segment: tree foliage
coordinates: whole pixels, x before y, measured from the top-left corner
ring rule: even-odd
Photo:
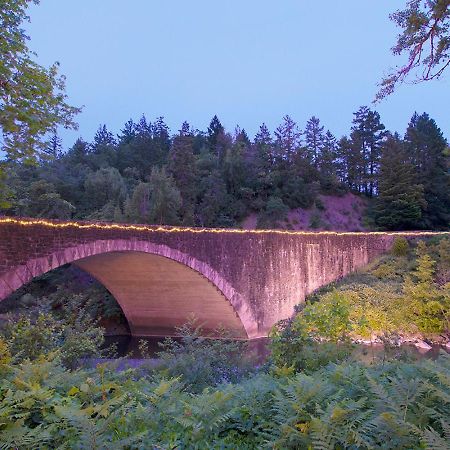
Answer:
[[[22,27],[22,23],[29,19],[26,10],[30,3],[39,4],[38,0],[2,0],[0,11],[0,27],[2,31],[0,37],[0,123],[3,139],[2,148],[10,159],[15,161],[22,160],[26,162],[35,161],[37,156],[45,156],[49,133],[55,133],[57,127],[75,128],[74,116],[81,110],[71,106],[66,102],[65,85],[65,77],[58,75],[58,62],[47,68],[35,63],[35,55],[28,47],[27,43],[29,39]]]
[[[398,67],[384,78],[381,83],[379,91],[375,100],[379,100],[391,94],[399,83],[403,83],[411,73],[415,73],[415,82],[427,81],[440,77],[450,64],[450,0],[408,0],[405,9],[396,11],[390,17],[401,30],[392,51],[394,55],[407,54],[407,62],[402,66]]]
[[[420,228],[423,222],[422,217],[427,205],[424,195],[423,185],[419,184],[413,165],[405,149],[404,143],[397,136],[391,136],[383,145],[380,169],[379,195],[376,201],[375,212],[375,220],[381,227],[392,230]]]
[[[213,118],[207,133],[192,129],[186,121],[173,137],[162,117],[150,122],[143,115],[138,122],[127,120],[117,140],[105,125],[100,126],[92,142],[86,142],[80,139],[66,152],[55,151],[55,157],[48,161],[41,160],[35,167],[8,161],[8,172],[3,175],[11,204],[1,212],[8,214],[36,215],[45,217],[134,222],[213,227],[237,227],[249,216],[256,216],[257,227],[266,228],[291,226],[289,210],[300,208],[308,209],[320,204],[319,195],[342,195],[349,191],[374,200],[371,219],[379,228],[390,229],[421,228],[447,228],[450,211],[447,144],[435,122],[426,114],[413,116],[403,140],[386,132],[378,112],[362,106],[355,114],[350,136],[338,140],[322,126],[318,117],[311,118],[303,131],[291,117],[286,116],[273,135],[263,123],[253,142],[239,126],[232,135],[226,131],[217,117]],[[311,223],[316,227],[327,227],[316,209],[311,214]],[[34,195],[40,185],[45,197]]]

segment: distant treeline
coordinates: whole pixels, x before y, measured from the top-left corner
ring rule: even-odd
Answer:
[[[70,149],[63,151],[60,139],[55,134],[47,151],[48,157],[37,165],[9,163],[7,182],[11,206],[1,213],[27,216],[218,227],[235,227],[251,213],[258,213],[258,227],[273,227],[293,208],[307,208],[317,204],[317,194],[341,195],[350,191],[372,198],[369,214],[374,226],[381,229],[398,229],[417,228],[440,229],[449,227],[450,215],[449,151],[445,138],[433,119],[426,114],[414,114],[403,137],[385,130],[378,113],[362,106],[355,114],[349,136],[338,139],[329,131],[325,131],[318,118],[312,116],[302,131],[291,117],[285,116],[281,124],[272,134],[264,123],[252,141],[240,126],[231,133],[226,131],[217,117],[213,117],[206,132],[192,129],[186,121],[173,136],[161,116],[151,123],[143,116],[137,123],[130,119],[116,138],[104,125],[100,127],[91,143],[78,139]]]

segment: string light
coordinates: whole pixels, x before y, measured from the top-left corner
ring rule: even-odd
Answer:
[[[54,222],[43,219],[19,219],[8,217],[1,217],[0,224],[13,224],[21,226],[33,226],[37,225],[52,228],[66,228],[87,229],[114,230],[144,232],[170,233],[215,234],[269,234],[292,235],[366,235],[424,236],[445,235],[450,234],[450,231],[409,231],[387,232],[381,231],[361,232],[339,231],[302,231],[271,229],[250,230],[240,229],[210,228],[181,227],[175,226],[154,226],[125,224],[125,225],[114,223],[109,224],[99,223],[87,223],[70,221],[64,222]]]

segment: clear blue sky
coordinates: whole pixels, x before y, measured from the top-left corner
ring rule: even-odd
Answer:
[[[143,112],[151,120],[162,114],[174,133],[186,119],[196,128],[205,129],[215,113],[230,132],[238,123],[252,138],[263,120],[273,131],[285,114],[290,114],[302,128],[309,117],[315,115],[338,137],[349,132],[353,113],[359,106],[370,104],[377,90],[376,85],[388,68],[400,62],[389,53],[398,31],[387,15],[405,4],[405,0],[355,0],[335,1],[289,0],[207,0],[41,0],[41,4],[30,8],[32,23],[26,27],[31,36],[30,47],[38,53],[38,61],[46,66],[58,60],[67,79],[67,89],[71,104],[85,108],[78,118],[79,132],[63,132],[65,145],[71,145],[78,135],[90,141],[101,122],[116,134],[129,118],[138,119]],[[387,128],[403,134],[413,111],[428,112],[449,138],[450,72],[442,80],[418,85],[402,86],[396,93],[375,107]]]

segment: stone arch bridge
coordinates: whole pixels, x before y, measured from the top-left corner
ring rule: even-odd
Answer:
[[[303,301],[305,296],[318,288],[362,267],[390,248],[397,233],[307,232],[270,230],[209,229],[62,221],[0,217],[0,300],[36,277],[65,264],[72,263],[87,271],[111,292],[122,308],[133,335],[161,336],[173,335],[175,326],[181,325],[192,312],[204,323],[205,331],[214,329],[220,324],[232,331],[236,337],[253,339],[266,336],[275,322],[292,316],[295,305]],[[430,233],[416,232],[399,233],[411,238]]]

